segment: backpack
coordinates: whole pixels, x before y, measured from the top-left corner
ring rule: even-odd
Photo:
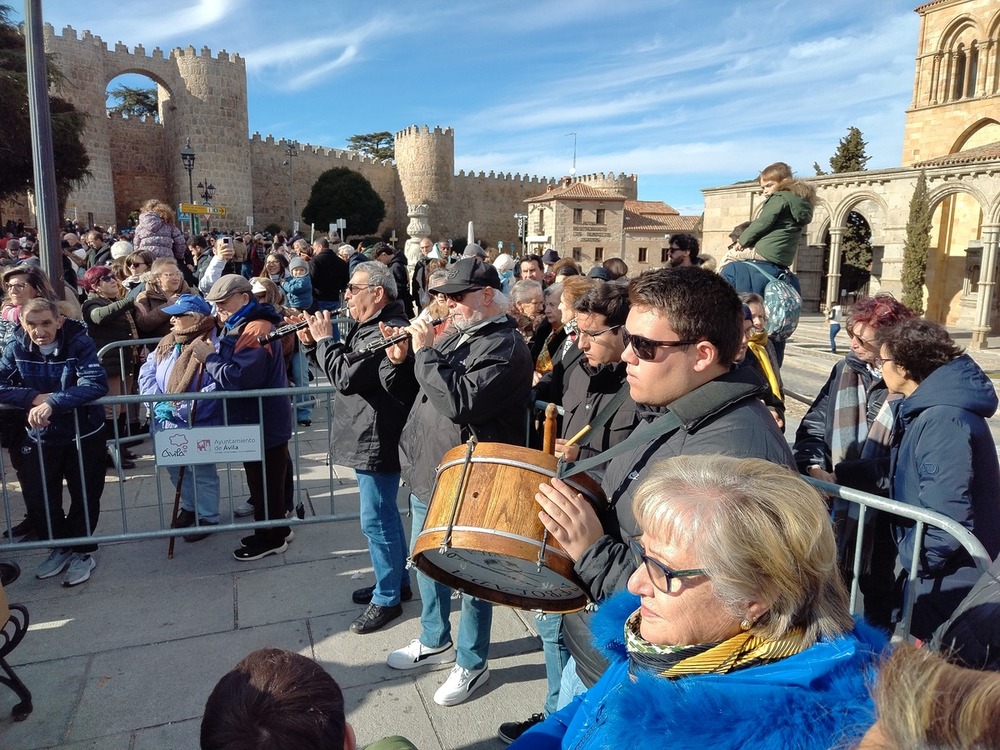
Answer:
[[[798,324],[802,306],[802,300],[801,295],[787,279],[790,271],[783,271],[776,277],[763,270],[759,264],[753,264],[756,269],[768,279],[763,295],[764,305],[768,320],[765,326],[769,338],[779,341],[784,341],[794,332]]]

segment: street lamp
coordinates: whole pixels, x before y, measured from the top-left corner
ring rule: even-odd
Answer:
[[[299,144],[295,141],[288,141],[285,146],[285,150],[288,157],[283,164],[288,166],[288,187],[290,207],[290,234],[293,234],[295,230],[295,204],[293,178],[293,171],[292,158],[297,155],[297,151]]]
[[[181,157],[184,168],[187,171],[189,179],[189,203],[194,204],[193,189],[193,172],[195,161],[195,153],[192,148],[188,137],[186,145],[181,151]]]
[[[210,205],[210,202],[214,195],[216,190],[215,186],[208,182],[204,183],[200,181],[197,187],[200,191],[199,195],[203,200],[205,205]]]

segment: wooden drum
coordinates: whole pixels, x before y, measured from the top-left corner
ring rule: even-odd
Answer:
[[[538,518],[539,506],[534,497],[540,484],[556,476],[557,458],[541,451],[501,443],[483,443],[457,446],[444,454],[425,523],[414,545],[412,559],[417,568],[436,581],[492,603],[561,614],[582,609],[589,600],[574,575],[572,559],[546,531]],[[585,474],[574,475],[566,481],[598,508],[607,503],[600,485]]]

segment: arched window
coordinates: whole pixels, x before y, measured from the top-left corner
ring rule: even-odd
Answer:
[[[957,100],[962,98],[965,90],[966,61],[966,54],[963,46],[959,46],[954,58],[953,99]]]
[[[974,97],[976,94],[976,88],[978,68],[978,62],[979,52],[977,44],[973,43],[970,47],[968,66],[968,84],[966,94],[967,97]]]

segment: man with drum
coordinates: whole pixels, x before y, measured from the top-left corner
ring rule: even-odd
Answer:
[[[435,484],[435,470],[446,452],[470,439],[519,445],[523,443],[533,367],[528,349],[508,312],[509,302],[501,292],[501,282],[496,269],[474,256],[452,264],[445,282],[428,290],[433,295],[442,295],[447,301],[452,326],[436,343],[432,323],[418,319],[407,330],[412,338],[389,348],[382,372],[404,365],[412,350],[415,376],[420,389],[400,440],[404,480],[411,490],[413,542],[421,531]],[[452,590],[417,572],[422,604],[420,637],[389,655],[387,665],[396,669],[411,669],[427,664],[458,662],[434,696],[436,704],[448,706],[462,702],[489,679],[487,662],[493,605],[463,594],[458,636],[453,647],[449,620]],[[384,335],[396,335],[401,329],[382,326]]]
[[[400,474],[398,445],[400,434],[416,392],[411,357],[389,371],[390,379],[380,380],[380,366],[386,350],[370,347],[382,339],[380,325],[405,326],[407,321],[392,272],[383,263],[365,262],[355,268],[345,295],[346,306],[354,321],[343,343],[335,340],[329,311],[307,316],[308,331],[299,335],[303,342],[316,341],[312,354],[337,391],[331,431],[331,452],[338,464],[355,469],[360,497],[361,528],[367,539],[376,583],[353,592],[352,601],[368,606],[349,627],[353,633],[367,634],[378,630],[402,614],[401,600],[413,598],[406,566],[407,544],[397,502]],[[373,354],[351,363],[347,355],[368,348]]]
[[[767,388],[754,371],[732,369],[742,338],[743,307],[734,289],[718,275],[696,266],[649,270],[628,284],[631,307],[622,334],[625,345],[622,355],[632,398],[639,405],[640,423],[633,434],[638,440],[610,462],[602,483],[611,507],[599,517],[592,506],[566,484],[556,479],[536,494],[542,522],[575,561],[577,575],[597,602],[624,588],[635,567],[626,543],[640,534],[632,513],[632,493],[657,460],[678,455],[718,454],[761,458],[792,467],[796,467],[787,443],[759,396]],[[606,666],[601,656],[592,648],[587,616],[578,613],[563,617],[563,636],[572,658],[565,668],[559,699],[560,708],[595,683]],[[666,406],[681,419],[671,425]]]

